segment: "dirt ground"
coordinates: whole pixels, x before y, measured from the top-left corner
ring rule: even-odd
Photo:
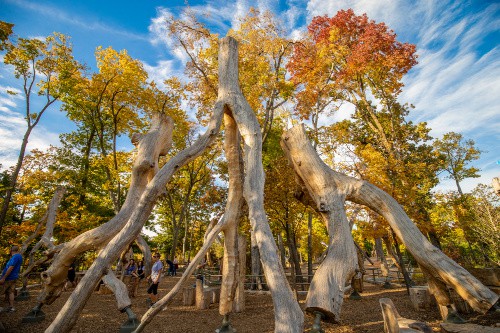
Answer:
[[[351,300],[345,297],[340,324],[323,324],[322,326],[326,333],[343,333],[354,332],[379,333],[383,332],[383,321],[378,300],[383,297],[391,298],[402,316],[427,322],[435,331],[439,333],[439,314],[437,309],[427,312],[415,312],[404,288],[384,289],[378,285],[365,284],[365,290],[362,294],[362,300]],[[153,321],[146,327],[145,332],[178,332],[201,333],[214,332],[220,326],[222,318],[218,313],[217,304],[212,304],[208,310],[197,310],[193,307],[182,306],[182,296],[180,293],[168,308],[155,317]],[[126,319],[126,315],[119,312],[116,308],[114,296],[94,293],[91,297],[72,332],[84,333],[118,332],[121,325]],[[240,333],[248,333],[252,332],[265,333],[273,332],[274,324],[273,307],[270,295],[263,293],[247,292],[246,297],[246,310],[242,313],[231,315],[232,326]],[[70,291],[66,292],[53,304],[42,309],[46,315],[46,319],[39,323],[21,323],[22,317],[30,311],[36,304],[36,290],[31,292],[30,300],[16,303],[16,311],[12,313],[0,313],[0,320],[3,324],[7,333],[33,333],[44,332],[70,295]],[[147,310],[146,299],[146,286],[142,285],[139,294],[134,300],[132,308],[139,317]],[[496,313],[487,316],[473,315],[466,317],[470,322],[492,325],[500,322],[500,314]],[[165,277],[160,284],[159,293],[163,297],[173,285],[178,281],[179,277]],[[306,316],[306,332],[311,328],[313,318]],[[300,296],[299,302],[303,306],[305,296]]]

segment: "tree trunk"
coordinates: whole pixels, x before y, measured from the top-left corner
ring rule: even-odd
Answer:
[[[329,236],[329,244],[327,253],[325,258],[318,268],[312,280],[306,300],[306,311],[313,313],[316,311],[322,312],[325,316],[325,320],[332,322],[338,322],[344,294],[346,282],[351,280],[354,275],[357,268],[357,253],[351,233],[344,207],[344,203],[342,198],[337,198],[338,201],[331,200],[330,204],[331,210],[325,210],[320,212],[327,225]]]
[[[143,255],[144,272],[144,276],[148,277],[151,273],[152,265],[152,256],[151,251],[149,246],[142,236],[140,235],[136,238],[135,242],[141,251]]]
[[[238,70],[237,43],[234,39],[227,37],[221,40],[221,45],[227,44],[227,47],[233,50],[229,59],[229,66],[232,70],[225,72],[218,89],[228,94],[229,106],[235,119],[244,142],[245,179],[244,186],[244,196],[249,209],[249,220],[257,242],[266,279],[273,298],[275,317],[275,332],[285,332],[289,333],[298,332],[303,333],[303,314],[286,279],[285,273],[277,255],[278,250],[268,222],[263,203],[264,183],[265,177],[262,162],[262,139],[260,127],[255,114],[241,92],[238,80]]]
[[[414,285],[414,283],[411,279],[406,268],[401,251],[399,245],[398,241],[395,234],[393,230],[392,231],[393,237],[395,245],[395,248],[398,260],[400,267],[399,267],[403,276],[404,280],[407,289],[407,293],[409,296],[409,291],[410,287]]]
[[[282,144],[287,153],[289,159],[298,175],[302,178],[309,193],[315,200],[319,211],[330,212],[332,208],[330,205],[331,197],[343,196],[348,200],[371,208],[387,220],[397,236],[405,245],[422,268],[428,271],[430,275],[450,286],[479,313],[486,313],[500,297],[486,287],[468,272],[433,246],[408,217],[399,204],[385,192],[367,182],[335,172],[323,163],[312,147],[306,135],[303,126],[297,126],[284,133]],[[324,179],[321,188],[317,189],[309,178]]]
[[[262,282],[262,278],[260,276],[262,273],[261,267],[260,255],[256,239],[255,238],[255,233],[250,229],[251,235],[251,273],[252,277],[251,288],[253,290],[263,290]]]
[[[308,245],[307,249],[308,257],[308,263],[307,261],[308,266],[308,270],[307,275],[308,273],[308,280],[309,284],[312,280],[313,272],[313,268],[312,247],[312,214],[310,211],[308,214]]]
[[[388,267],[385,255],[383,251],[383,243],[381,238],[377,237],[376,239],[375,237],[375,247],[378,259],[382,262],[380,267],[382,275],[382,276],[386,277],[389,276],[389,267]]]
[[[117,307],[120,312],[132,304],[128,294],[127,286],[119,279],[117,278],[111,270],[109,270],[106,275],[102,279],[102,280],[106,286],[113,292],[117,301]]]
[[[91,249],[98,249],[105,245],[122,230],[137,206],[146,187],[158,169],[158,157],[167,153],[171,146],[172,142],[173,121],[169,116],[159,115],[153,118],[152,127],[146,135],[133,135],[132,142],[138,144],[138,151],[132,171],[131,183],[126,200],[119,213],[109,221],[102,225],[86,232],[63,244],[59,245],[54,249],[57,253],[52,264],[46,271],[42,273],[43,289],[38,298],[39,302],[46,304],[50,304],[57,298],[58,292],[64,285],[67,275],[67,269],[77,255]]]
[[[239,255],[238,270],[239,274],[238,278],[238,282],[236,292],[233,309],[234,312],[237,313],[243,312],[245,309],[245,287],[246,265],[246,249],[247,241],[245,236],[239,234],[238,239],[238,251]]]
[[[301,283],[303,282],[303,278],[301,269],[300,264],[300,260],[298,252],[296,243],[295,236],[291,230],[289,224],[287,224],[286,231],[287,243],[289,251],[290,257],[291,262],[293,263],[293,267],[292,268],[294,273],[294,277],[293,282],[296,283],[298,282]]]
[[[282,266],[286,269],[286,253],[285,248],[283,243],[283,239],[280,232],[277,236],[278,240],[278,247],[280,252],[280,258]]]
[[[229,187],[229,191],[225,214],[228,221],[223,230],[224,234],[224,252],[222,268],[222,280],[219,309],[219,313],[223,316],[229,314],[233,311],[236,292],[239,278],[238,256],[238,226],[240,218],[240,213],[243,200],[243,166],[241,162],[240,140],[235,120],[229,113],[224,114],[225,132],[224,149],[228,165]]]

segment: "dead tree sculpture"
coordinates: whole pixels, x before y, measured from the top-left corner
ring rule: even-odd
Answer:
[[[291,291],[277,255],[277,248],[269,226],[263,205],[263,195],[264,175],[262,163],[262,140],[256,116],[241,92],[238,80],[238,56],[236,40],[226,37],[220,41],[219,60],[219,85],[218,98],[207,131],[190,147],[182,151],[168,161],[149,183],[125,225],[100,253],[46,332],[68,332],[75,323],[91,292],[112,262],[116,259],[122,250],[137,236],[152,210],[156,200],[175,171],[201,154],[214,139],[219,130],[223,112],[226,111],[234,117],[244,143],[244,154],[245,176],[243,195],[249,207],[249,219],[257,241],[266,278],[272,294],[275,313],[275,332],[299,333],[303,331],[303,314]],[[164,303],[160,302],[149,311],[159,309]],[[196,261],[201,257],[199,252],[196,257]]]
[[[99,249],[109,242],[124,226],[137,206],[142,194],[158,169],[158,157],[166,154],[170,149],[172,142],[173,121],[169,116],[157,114],[153,117],[152,126],[148,133],[144,135],[135,135],[132,141],[139,147],[132,170],[131,183],[126,199],[119,213],[105,224],[84,233],[67,242],[54,247],[49,255],[55,255],[51,266],[42,274],[43,284],[43,289],[37,300],[42,304],[50,304],[58,297],[66,279],[67,269],[74,258],[79,254],[92,249]]]
[[[224,106],[227,114],[233,116],[244,143],[244,160],[245,174],[243,194],[249,208],[249,219],[257,242],[266,279],[273,298],[275,317],[275,333],[303,333],[303,314],[288,283],[277,254],[278,250],[269,226],[263,206],[263,195],[264,175],[262,163],[262,139],[260,133],[260,127],[254,113],[245,99],[240,89],[238,79],[238,62],[237,41],[227,36],[220,41],[219,54],[219,88],[218,103]],[[206,238],[202,247],[186,270],[181,280],[169,293],[146,312],[136,332],[141,332],[157,313],[170,302],[187,278],[192,272],[196,264],[203,256],[220,231],[227,226],[230,214],[227,207],[225,213]],[[224,308],[219,311],[224,314],[229,309]],[[229,191],[235,191],[234,187],[230,187]]]
[[[322,161],[311,145],[303,126],[296,126],[283,134],[282,145],[306,192],[310,194],[316,205],[316,209],[323,215],[329,226],[329,232],[334,227],[333,239],[341,232],[350,241],[352,236],[346,232],[348,228],[343,207],[344,201],[348,200],[369,207],[387,220],[399,239],[403,242],[421,267],[440,284],[435,283],[436,288],[441,289],[446,285],[450,286],[478,312],[485,313],[496,303],[499,297],[464,269],[431,244],[408,217],[400,205],[389,195],[372,184],[334,171]],[[330,261],[325,259],[314,278],[306,302],[306,311],[321,311],[329,319],[337,320],[342,302],[342,285],[346,282],[341,280],[352,273],[354,258],[350,244],[346,244],[346,240],[341,240],[339,244],[331,240],[330,245],[344,248],[348,255],[329,248]],[[334,262],[343,262],[340,273],[334,270]],[[439,297],[438,302],[446,303],[450,300],[446,297]],[[450,304],[440,304],[446,306]]]

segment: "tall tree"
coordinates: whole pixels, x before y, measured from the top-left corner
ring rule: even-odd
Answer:
[[[88,77],[82,76],[79,79],[76,92],[64,100],[64,107],[70,119],[76,122],[82,134],[87,138],[84,146],[83,175],[87,174],[91,150],[95,149],[101,156],[101,166],[106,175],[107,181],[105,185],[116,213],[122,205],[124,196],[123,181],[120,175],[119,153],[117,149],[117,139],[122,135],[126,134],[131,135],[134,131],[144,128],[142,101],[142,96],[147,87],[147,74],[139,61],[131,58],[125,50],[119,52],[110,48],[103,49],[99,47],[96,51],[96,57],[98,72],[93,74]],[[83,177],[82,184],[87,181],[87,177]]]
[[[5,40],[1,47],[6,50],[3,60],[5,64],[13,66],[15,78],[20,80],[25,101],[24,114],[27,128],[23,137],[17,162],[10,176],[10,184],[6,191],[0,213],[0,234],[4,225],[8,222],[7,215],[13,194],[15,190],[19,173],[21,169],[30,135],[50,106],[70,91],[74,86],[82,66],[73,58],[72,47],[67,36],[55,32],[44,40],[19,38]],[[38,111],[32,110],[32,98],[34,94],[42,103]],[[4,24],[1,31],[5,31]]]
[[[396,35],[383,23],[376,23],[368,19],[367,15],[358,16],[354,14],[353,9],[339,11],[333,18],[325,16],[314,18],[308,26],[308,34],[301,42],[295,45],[294,52],[287,66],[291,73],[291,80],[298,85],[296,114],[303,119],[312,119],[313,127],[317,128],[320,113],[335,111],[341,103],[346,102],[354,106],[358,115],[367,121],[380,136],[390,152],[390,144],[385,138],[384,132],[375,117],[376,105],[373,100],[383,101],[388,107],[403,87],[401,79],[416,63],[415,45],[396,41]]]
[[[475,146],[475,142],[472,140],[464,140],[462,134],[453,132],[445,133],[441,140],[437,140],[433,143],[436,150],[441,156],[443,160],[443,170],[447,173],[449,178],[455,181],[459,195],[462,197],[463,193],[460,182],[467,178],[475,178],[479,177],[478,173],[479,169],[468,165],[473,161],[479,158],[481,152]]]

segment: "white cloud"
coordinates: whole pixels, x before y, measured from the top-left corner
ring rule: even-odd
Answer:
[[[23,117],[13,112],[6,114],[0,111],[0,137],[2,138],[0,141],[0,164],[2,164],[2,168],[7,168],[16,164],[23,137],[26,130],[26,122]],[[30,136],[26,152],[28,153],[35,148],[42,150],[44,150],[50,147],[50,145],[59,145],[59,137],[57,133],[50,132],[45,127],[38,125],[33,131]]]
[[[147,36],[128,31],[122,27],[115,27],[105,24],[94,18],[80,16],[76,13],[69,13],[62,10],[57,7],[43,4],[39,2],[20,0],[4,0],[20,7],[50,17],[55,21],[65,22],[81,29],[95,31],[102,33],[107,33],[124,37],[136,40],[147,40]]]
[[[165,79],[174,76],[179,76],[179,73],[175,69],[173,60],[161,60],[155,65],[150,65],[147,63],[143,62],[143,66],[148,74],[150,81],[154,81],[161,88],[165,87],[163,83]]]
[[[16,164],[23,137],[27,127],[26,121],[23,116],[18,112],[14,111],[24,103],[24,100],[19,89],[10,86],[2,85],[0,89],[0,163],[4,169]],[[51,145],[57,145],[59,142],[59,137],[57,133],[51,132],[39,124],[32,132],[29,138],[26,153],[35,148],[43,150],[48,148]],[[11,91],[18,93],[18,95],[11,95],[6,92]]]
[[[491,161],[499,160],[498,147],[500,120],[500,47],[495,44],[485,45],[485,36],[493,32],[498,32],[500,22],[498,18],[499,4],[484,5],[481,11],[473,12],[469,2],[422,0],[418,1],[402,0],[337,0],[333,1],[311,0],[307,3],[308,21],[314,16],[327,14],[332,17],[338,10],[352,8],[358,16],[366,12],[368,17],[378,22],[384,22],[398,34],[398,41],[416,43],[419,62],[404,79],[405,85],[400,100],[415,105],[415,110],[410,114],[414,121],[427,121],[432,130],[431,134],[436,137],[450,131],[460,132],[467,138],[474,139],[478,148],[484,151],[480,160],[473,164],[481,169],[481,177],[464,180],[463,189],[470,192],[479,182],[489,184],[492,177],[500,175],[500,167]],[[439,189],[453,189],[454,185],[448,181],[443,181]]]

